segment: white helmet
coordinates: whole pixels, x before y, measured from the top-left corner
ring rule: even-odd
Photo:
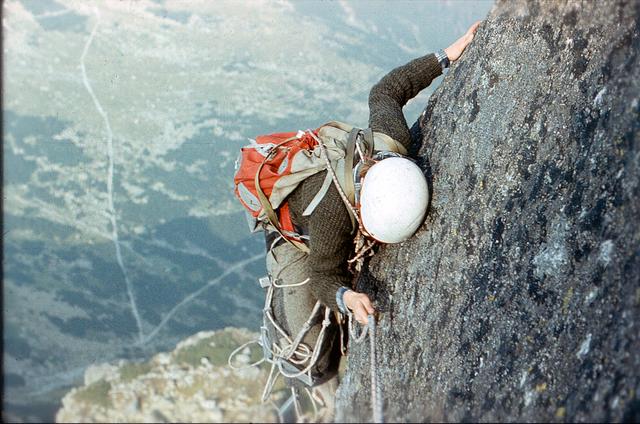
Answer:
[[[360,213],[363,225],[366,231],[377,240],[386,243],[397,243],[410,238],[421,224],[425,215],[429,199],[429,195],[427,182],[420,168],[413,162],[405,158],[391,157],[377,163],[370,168],[363,179],[360,197]]]

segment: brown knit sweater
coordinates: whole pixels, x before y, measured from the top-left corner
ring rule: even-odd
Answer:
[[[305,218],[302,213],[321,187],[326,175],[326,171],[308,178],[290,195],[289,199],[292,221],[299,227],[305,229],[310,238],[310,252],[302,266],[306,267],[314,293],[319,300],[337,312],[336,293],[341,286],[351,287],[352,276],[347,269],[347,262],[353,250],[353,238],[350,218],[337,190],[333,184],[311,215]],[[393,70],[380,80],[371,90],[369,98],[370,117],[369,125],[372,130],[386,134],[404,145],[408,151],[411,143],[411,136],[401,108],[442,73],[441,68],[434,54],[429,54],[408,63]]]

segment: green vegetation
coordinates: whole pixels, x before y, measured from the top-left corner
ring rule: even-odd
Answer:
[[[111,399],[109,396],[109,392],[111,388],[111,383],[103,379],[101,379],[76,392],[75,397],[78,400],[88,404],[99,405],[106,408],[113,406]]]
[[[215,366],[222,366],[226,364],[229,356],[233,350],[237,349],[242,343],[246,343],[247,340],[228,331],[223,331],[201,340],[196,344],[180,349],[176,354],[175,358],[178,363],[183,363],[191,365],[195,367],[199,366],[201,362],[201,358],[206,358]],[[252,348],[250,357],[251,363],[259,360],[262,356],[262,352],[257,348]]]
[[[151,365],[147,363],[127,363],[122,366],[119,370],[120,378],[122,382],[129,382],[133,380],[139,376],[148,373],[151,369]]]

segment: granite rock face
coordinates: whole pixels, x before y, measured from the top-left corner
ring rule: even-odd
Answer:
[[[550,2],[498,1],[479,29],[475,40],[430,100],[420,121],[422,144],[416,153],[431,180],[432,202],[426,222],[409,242],[380,249],[357,284],[374,296],[382,312],[376,334],[379,379],[383,394],[386,421],[640,421],[640,2]],[[351,344],[348,369],[339,390],[338,421],[371,421],[368,343]]]

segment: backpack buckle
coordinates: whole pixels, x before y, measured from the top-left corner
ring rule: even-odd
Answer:
[[[270,276],[266,276],[259,278],[258,282],[262,288],[267,288],[271,286],[271,281]]]

